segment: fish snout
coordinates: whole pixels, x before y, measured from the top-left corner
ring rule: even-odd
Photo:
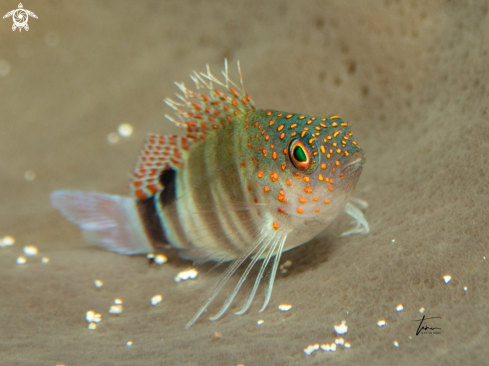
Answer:
[[[350,174],[355,172],[360,173],[362,168],[366,161],[362,152],[357,152],[343,165],[342,172],[344,174]]]

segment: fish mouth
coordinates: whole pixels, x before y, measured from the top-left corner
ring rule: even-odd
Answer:
[[[366,160],[364,157],[363,153],[359,152],[356,152],[348,162],[343,166],[342,173],[346,174],[350,174],[362,168],[363,165],[365,164]]]

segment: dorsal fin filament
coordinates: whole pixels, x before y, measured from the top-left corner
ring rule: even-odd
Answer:
[[[256,109],[250,96],[245,92],[239,62],[238,63],[238,69],[241,83],[240,87],[229,78],[227,59],[225,61],[225,69],[222,73],[224,80],[220,80],[211,73],[208,64],[206,73],[200,73],[194,72],[191,78],[195,85],[196,91],[190,90],[182,83],[174,83],[180,90],[181,94],[176,94],[179,101],[168,99],[164,100],[175,112],[177,119],[171,117],[166,115],[168,119],[187,131],[187,137],[196,141],[204,139],[208,128],[217,129],[221,125],[228,123],[241,113],[247,113],[254,112]],[[207,126],[203,125],[200,121],[210,122],[213,125]]]

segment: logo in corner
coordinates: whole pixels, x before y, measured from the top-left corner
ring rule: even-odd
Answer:
[[[19,3],[18,8],[9,12],[3,16],[4,19],[8,17],[12,16],[13,20],[13,24],[12,29],[14,32],[18,27],[19,33],[23,27],[27,32],[29,29],[29,27],[27,23],[28,21],[29,15],[35,18],[38,18],[37,15],[32,12],[28,10],[23,9],[23,7],[22,3]]]
[[[435,319],[441,319],[441,317],[432,317],[426,318],[424,314],[422,318],[422,319],[413,320],[413,322],[420,322],[417,329],[416,334],[417,337],[420,334],[441,334],[441,329],[443,328],[436,327],[432,327],[427,325],[428,322],[425,322],[425,321]]]

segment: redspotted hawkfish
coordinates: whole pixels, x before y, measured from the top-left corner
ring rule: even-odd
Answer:
[[[249,296],[237,315],[245,313],[250,306],[267,268],[271,266],[262,312],[269,303],[281,253],[307,242],[325,229],[343,210],[354,219],[352,228],[343,234],[368,233],[370,227],[358,207],[365,208],[367,203],[351,198],[365,162],[363,151],[354,139],[347,123],[337,115],[323,117],[266,109],[257,109],[250,96],[245,92],[238,61],[240,85],[229,79],[227,61],[221,78],[215,77],[208,67],[205,73],[192,73],[195,90],[188,89],[183,83],[175,83],[180,91],[178,101],[166,99],[166,103],[175,110],[177,118],[165,116],[186,132],[184,137],[151,134],[147,136],[130,179],[131,197],[66,190],[52,192],[51,203],[68,220],[81,228],[85,239],[111,251],[124,254],[139,254],[153,252],[171,244],[182,258],[202,263],[207,261],[224,262],[232,261],[223,274],[211,288],[202,307],[186,326],[191,326],[207,308],[236,270],[249,258],[249,264],[220,309],[210,320],[217,320],[226,312],[256,263],[260,261],[260,267]]]

